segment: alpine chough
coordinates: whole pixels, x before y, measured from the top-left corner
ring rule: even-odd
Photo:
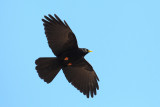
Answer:
[[[92,67],[84,58],[85,55],[92,51],[89,50],[85,48],[79,48],[77,42],[75,35],[72,31],[64,19],[63,23],[60,18],[55,14],[54,15],[55,17],[49,14],[48,16],[44,16],[45,18],[46,19],[42,19],[45,31],[49,46],[56,57],[42,57],[38,58],[35,62],[37,66],[36,65],[36,69],[40,78],[44,80],[45,82],[50,83],[55,77],[62,68],[64,74],[68,81],[70,83],[79,90],[85,95],[86,95],[88,99],[90,95],[92,98],[95,94],[96,96],[96,90],[100,89],[99,88],[98,81],[99,81],[98,77]]]

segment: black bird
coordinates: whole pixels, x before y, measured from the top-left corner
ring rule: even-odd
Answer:
[[[76,38],[74,34],[64,19],[63,23],[60,18],[55,14],[54,15],[55,17],[49,14],[49,17],[45,16],[44,15],[45,19],[42,19],[45,31],[49,46],[56,57],[42,57],[38,58],[35,62],[37,66],[36,65],[36,69],[40,78],[44,80],[45,82],[50,83],[55,77],[62,68],[64,74],[68,81],[70,83],[79,90],[85,95],[89,98],[89,96],[93,97],[93,95],[96,95],[96,90],[98,90],[99,86],[97,82],[99,80],[95,72],[92,67],[84,58],[85,55],[92,51],[89,50],[85,48],[79,48],[77,42]]]

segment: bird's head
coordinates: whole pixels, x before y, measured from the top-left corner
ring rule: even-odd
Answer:
[[[81,48],[82,53],[84,56],[90,52],[94,52],[85,48]]]

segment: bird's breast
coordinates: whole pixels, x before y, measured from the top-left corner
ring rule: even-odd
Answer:
[[[71,52],[66,52],[62,54],[59,58],[61,62],[62,65],[65,66],[70,66],[74,65],[74,61],[75,62],[83,56],[81,55],[76,51],[69,51]]]

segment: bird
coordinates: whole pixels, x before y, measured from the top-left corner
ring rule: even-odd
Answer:
[[[75,34],[72,31],[66,21],[62,22],[62,21],[55,13],[54,16],[53,17],[50,13],[47,17],[46,14],[43,19],[42,19],[46,37],[48,41],[48,44],[52,51],[56,57],[41,57],[36,60],[35,61],[36,66],[35,68],[40,78],[44,80],[44,82],[49,83],[54,79],[61,69],[62,69],[65,76],[69,83],[70,83],[88,98],[91,96],[92,98],[97,94],[97,90],[99,90],[99,86],[98,83],[99,79],[96,73],[91,65],[85,60],[84,56],[93,51],[91,51],[86,48],[79,48]]]

